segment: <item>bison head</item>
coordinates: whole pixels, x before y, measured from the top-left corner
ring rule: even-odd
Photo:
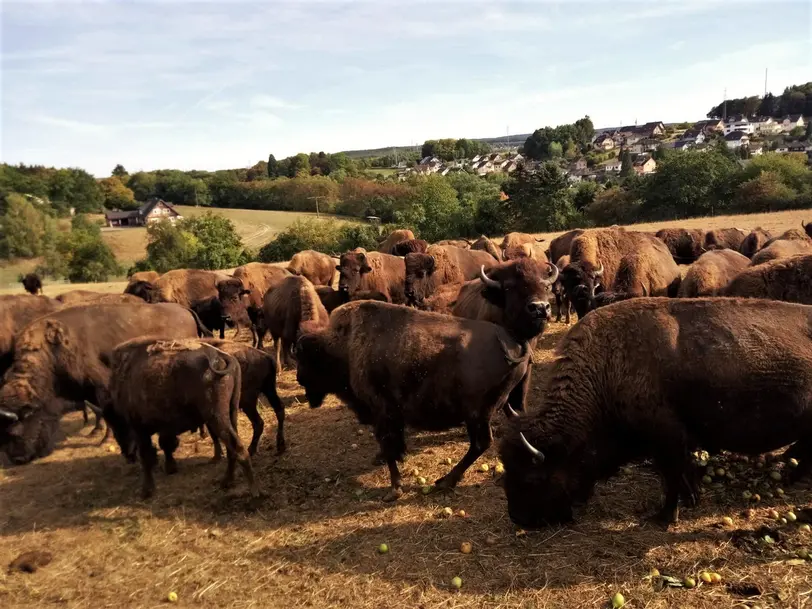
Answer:
[[[52,452],[56,441],[60,436],[59,415],[51,413],[44,408],[32,408],[28,407],[15,412],[11,410],[0,408],[0,447],[14,464],[21,465],[38,458],[46,456]]]
[[[149,281],[142,281],[140,280],[129,283],[125,289],[124,293],[134,295],[143,299],[145,302],[152,303],[166,302],[165,298],[162,295],[159,288]]]
[[[251,323],[243,297],[245,295],[250,294],[250,290],[246,290],[240,280],[235,278],[220,281],[217,283],[218,299],[222,305],[222,317],[230,319],[238,327],[250,327]]]
[[[409,305],[417,305],[423,302],[429,296],[433,293],[436,288],[436,283],[433,278],[436,267],[436,261],[434,257],[428,254],[422,253],[410,253],[405,258],[405,295]]]
[[[532,433],[533,442],[519,429],[524,419],[518,419],[500,445],[500,456],[505,468],[504,488],[508,504],[509,516],[514,523],[525,528],[538,528],[542,526],[570,522],[573,518],[572,508],[574,504],[586,502],[594,489],[594,481],[587,476],[580,460],[572,458],[565,449],[562,436],[545,437],[543,433]]]
[[[547,263],[551,271],[550,277],[544,279],[542,266],[533,259],[523,258],[491,269],[486,273],[482,265],[479,278],[485,286],[483,293],[485,299],[504,310],[505,327],[517,341],[523,342],[538,336],[544,329],[550,317],[551,309],[549,301],[552,296],[552,286],[559,274],[557,267],[551,263]]]
[[[363,275],[372,271],[372,267],[368,264],[366,253],[362,252],[348,252],[341,255],[340,259],[340,263],[336,268],[339,272],[339,291],[349,295],[353,294],[359,289]]]
[[[502,256],[500,251],[492,241],[484,235],[482,235],[471,245],[471,249],[487,251],[489,253],[498,261],[502,261]]]
[[[588,263],[573,262],[561,271],[561,282],[564,290],[569,297],[580,319],[595,308],[595,296],[601,285],[601,278],[604,272],[602,263],[596,268]]]
[[[35,295],[42,291],[42,283],[40,277],[34,273],[30,273],[19,279],[23,285],[25,290],[29,293]]]
[[[330,393],[341,393],[342,389],[349,386],[349,376],[341,372],[347,368],[338,359],[331,354],[323,334],[315,333],[302,335],[297,341],[294,352],[297,360],[297,382],[304,388],[307,399],[311,408],[317,408],[321,406],[326,396]]]

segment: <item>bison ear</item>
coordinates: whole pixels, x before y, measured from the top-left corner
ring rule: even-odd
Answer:
[[[336,265],[335,268],[336,271],[340,271],[341,270],[341,266],[340,265]]]
[[[64,329],[60,323],[49,319],[46,324],[44,335],[47,342],[54,345],[66,344],[65,332]]]

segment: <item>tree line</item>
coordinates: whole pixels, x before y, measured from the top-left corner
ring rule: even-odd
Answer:
[[[782,94],[778,96],[768,93],[764,96],[751,96],[726,100],[713,107],[707,114],[707,118],[721,118],[725,115],[730,116],[736,114],[741,114],[747,116],[764,116],[780,118],[790,114],[801,114],[807,117],[812,116],[812,81],[804,84],[787,87]]]

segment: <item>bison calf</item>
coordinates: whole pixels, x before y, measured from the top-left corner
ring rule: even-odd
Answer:
[[[158,459],[150,436],[159,434],[159,444],[165,455],[167,474],[176,473],[177,467],[173,454],[178,445],[177,435],[196,430],[205,424],[214,438],[218,438],[226,444],[228,466],[222,484],[225,488],[233,483],[235,463],[239,462],[248,480],[252,496],[258,495],[250,458],[237,433],[237,415],[240,402],[241,370],[236,358],[209,344],[196,340],[157,340],[153,338],[140,338],[117,345],[112,357],[111,403],[105,405],[105,417],[123,451],[130,456],[135,443],[143,469],[142,497],[149,498],[154,492],[153,469]]]

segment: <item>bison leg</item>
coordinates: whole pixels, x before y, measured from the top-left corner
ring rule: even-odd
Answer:
[[[561,315],[563,312],[564,300],[559,292],[555,292],[555,306],[556,310],[555,321],[557,323],[561,323]]]
[[[179,443],[177,438],[174,434],[168,433],[163,433],[159,435],[159,445],[165,456],[165,471],[169,476],[178,472],[177,465],[173,452],[177,449]]]
[[[665,499],[662,509],[654,516],[654,520],[666,526],[678,522],[679,512],[679,500],[681,496],[687,506],[691,507],[695,506],[698,500],[698,495],[695,482],[689,479],[691,467],[687,451],[682,447],[669,452],[664,450],[664,442],[654,460],[655,466],[660,472],[665,493]]]
[[[223,324],[221,324],[219,328],[219,338],[222,340],[226,339],[225,338],[225,325]]]
[[[277,420],[277,425],[276,446],[278,455],[284,453],[286,449],[286,442],[284,433],[285,411],[284,405],[278,395],[276,388],[276,380],[274,374],[270,379],[263,393],[266,397],[274,412]],[[260,428],[259,435],[261,435],[264,422]],[[258,443],[259,438],[255,431],[256,442]],[[254,440],[251,444],[254,445]]]
[[[389,470],[391,487],[390,492],[384,497],[384,501],[393,501],[402,496],[402,481],[397,462],[404,460],[406,451],[405,438],[405,429],[399,413],[383,413],[375,423],[375,435],[381,448],[381,452],[387,464]]]
[[[570,326],[571,321],[570,316],[571,318],[571,304],[570,300],[568,296],[564,295],[563,299],[565,307],[565,323]]]
[[[492,431],[488,420],[475,419],[469,420],[466,424],[470,442],[468,450],[460,462],[446,475],[439,479],[435,483],[435,487],[439,489],[449,489],[455,487],[462,478],[467,470],[476,460],[480,456],[489,448],[492,442]]]
[[[255,399],[252,404],[244,409],[245,413],[252,425],[252,440],[248,448],[249,455],[254,456],[257,451],[259,442],[264,430],[264,421],[259,413],[257,409],[257,403]],[[277,448],[279,448],[279,434],[277,434]],[[284,452],[284,437],[282,437],[282,443],[283,447],[281,452]],[[282,410],[282,420],[284,420],[284,410]],[[276,417],[279,417],[278,412]],[[276,408],[274,407],[275,413]],[[279,399],[277,395],[277,400]]]
[[[224,489],[233,485],[235,464],[239,463],[243,470],[249,485],[251,496],[259,496],[259,491],[254,476],[249,454],[240,440],[236,430],[236,424],[237,412],[232,412],[231,420],[215,416],[207,423],[213,439],[216,435],[226,445],[227,463],[227,469],[221,485]]]
[[[102,415],[100,409],[90,404],[86,404],[87,407],[84,412],[85,412],[85,423],[87,423],[87,408],[89,408],[94,414],[95,424],[89,435],[92,436],[100,433],[105,430],[104,426],[102,422]],[[108,434],[105,434],[105,438],[106,438]]]
[[[208,429],[208,434],[211,438],[213,444],[214,452],[211,462],[215,463],[219,462],[222,458],[222,448],[219,440],[217,435],[213,429],[208,425],[204,426]],[[201,432],[201,438],[203,435]],[[201,426],[201,431],[203,428]]]
[[[784,452],[783,456],[784,462],[794,457],[799,462],[797,467],[793,468],[790,473],[788,479],[791,484],[798,482],[812,472],[812,442],[806,441],[802,439],[792,445]]]
[[[151,434],[139,431],[137,433],[137,440],[138,452],[142,467],[143,472],[142,495],[142,499],[149,499],[154,494],[155,485],[153,475],[153,470],[157,460],[157,452],[154,447],[151,440]]]

